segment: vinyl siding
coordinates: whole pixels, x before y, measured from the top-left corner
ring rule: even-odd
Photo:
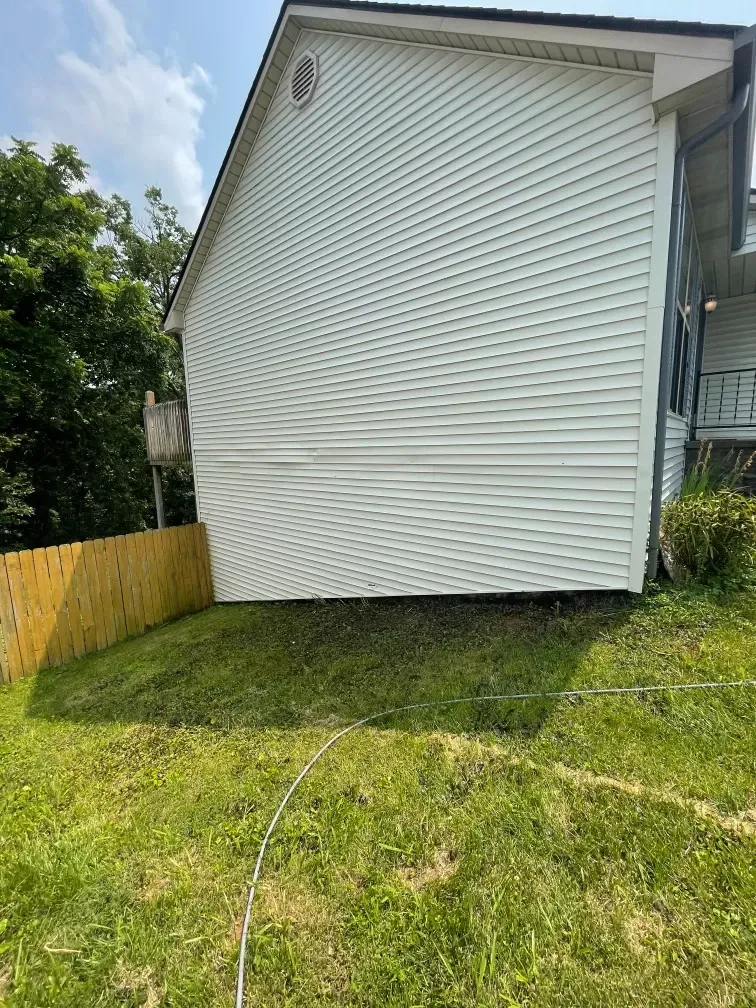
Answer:
[[[719,302],[716,310],[707,318],[702,367],[702,372],[706,373],[756,368],[756,293]]]
[[[673,413],[668,412],[665,443],[664,466],[664,474],[662,486],[662,500],[675,497],[679,492],[685,470],[686,444],[689,434],[687,420]]]
[[[291,106],[282,79],[185,313],[185,347],[199,508],[207,527],[218,600],[627,587],[630,569],[657,145],[648,78],[304,31],[294,52],[312,48],[320,58],[320,78],[315,99],[301,111]]]

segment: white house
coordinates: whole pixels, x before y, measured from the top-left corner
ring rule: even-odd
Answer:
[[[754,30],[737,26],[325,0],[285,3],[210,198],[166,319],[166,328],[183,332],[198,511],[207,525],[217,599],[234,600],[588,589],[641,589],[648,556],[654,569],[660,500],[678,489],[700,395],[698,433],[751,436],[756,368],[756,222],[747,218],[754,111]]]

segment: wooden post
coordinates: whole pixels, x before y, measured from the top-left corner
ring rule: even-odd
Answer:
[[[162,529],[166,527],[165,513],[162,489],[161,467],[157,465],[152,465],[152,470],[155,501],[157,520],[157,528]]]
[[[157,524],[157,528],[161,529],[166,527],[164,502],[163,497],[161,465],[151,465],[152,472],[155,501]],[[147,391],[145,394],[145,406],[154,406],[156,401],[154,391]]]

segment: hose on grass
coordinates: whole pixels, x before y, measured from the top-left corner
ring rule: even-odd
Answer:
[[[601,696],[623,694],[634,694],[734,687],[756,687],[756,679],[738,681],[616,687],[476,696],[431,701],[401,706],[376,713],[351,723],[332,736],[315,754],[295,778],[277,808],[266,830],[258,854],[248,895],[239,946],[235,1008],[244,1008],[245,963],[247,938],[256,889],[258,884],[263,861],[271,836],[284,809],[302,781],[325,753],[338,741],[353,730],[390,715],[409,711],[477,702],[520,701],[535,699],[554,699],[587,696]]]

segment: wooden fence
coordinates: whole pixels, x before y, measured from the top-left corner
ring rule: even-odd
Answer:
[[[212,605],[212,588],[204,524],[194,524],[0,555],[0,679],[6,683],[98,650],[172,618]]]

